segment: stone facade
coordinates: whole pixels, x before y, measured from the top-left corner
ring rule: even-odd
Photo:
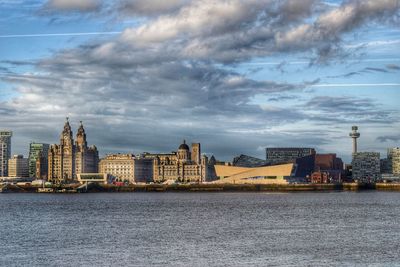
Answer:
[[[99,166],[99,172],[111,175],[116,181],[134,183],[134,164],[135,156],[132,154],[111,154],[100,160]]]
[[[207,180],[208,158],[205,156],[201,156],[201,148],[200,143],[193,143],[191,151],[185,141],[179,146],[177,153],[175,152],[164,154],[154,154],[146,153],[141,156],[144,158],[153,158],[153,178],[154,182],[164,182],[170,180],[181,182],[194,182],[199,183]]]
[[[60,144],[55,144],[50,146],[48,157],[48,179],[54,183],[69,182],[77,179],[76,175],[80,173],[97,173],[98,169],[98,162],[99,160],[97,148],[94,146],[88,147],[86,139],[86,134],[82,122],[78,130],[76,137],[76,142],[74,142],[73,135],[69,122],[67,117],[67,119],[60,137]]]

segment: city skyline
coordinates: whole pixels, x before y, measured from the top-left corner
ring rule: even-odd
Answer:
[[[101,156],[116,152],[129,153],[171,151],[185,138],[202,143],[202,150],[222,160],[231,160],[235,155],[244,154],[264,158],[264,147],[313,147],[320,153],[335,153],[347,163],[351,160],[351,138],[347,135],[351,126],[358,124],[361,134],[358,151],[375,151],[385,155],[387,148],[399,146],[400,110],[398,105],[400,82],[400,59],[398,55],[400,32],[398,26],[399,0],[373,1],[294,1],[240,1],[182,0],[156,1],[150,6],[144,0],[132,1],[123,0],[116,2],[91,0],[84,3],[77,1],[51,0],[46,1],[1,1],[0,51],[0,128],[13,130],[13,154],[26,154],[30,142],[56,143],[59,137],[59,128],[68,115],[75,126],[81,119],[90,135],[90,143],[98,145]]]

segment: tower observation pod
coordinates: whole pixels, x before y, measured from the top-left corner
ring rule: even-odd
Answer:
[[[360,134],[361,133],[357,132],[358,128],[358,126],[352,126],[352,131],[349,135],[353,140],[353,150],[352,154],[357,153],[357,138],[361,137],[360,136]]]

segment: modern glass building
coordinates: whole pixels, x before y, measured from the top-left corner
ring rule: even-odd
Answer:
[[[0,132],[0,177],[4,177],[8,176],[8,161],[11,157],[11,143],[12,131],[2,130]]]
[[[43,169],[38,172],[38,173],[43,174],[43,173],[47,174],[48,162],[48,156],[49,144],[39,143],[32,142],[31,144],[30,142],[29,155],[29,177],[36,178],[43,178],[41,177],[37,177],[37,171],[37,167]],[[38,158],[40,162],[40,164],[37,164]]]

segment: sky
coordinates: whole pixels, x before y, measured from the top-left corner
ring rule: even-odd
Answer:
[[[230,160],[241,153],[265,159],[265,147],[315,147],[318,153],[336,153],[348,163],[351,157],[351,140],[348,135],[352,125],[358,125],[360,130],[359,151],[378,151],[385,158],[387,148],[400,146],[400,0],[329,0],[121,0],[113,1],[91,0],[0,0],[0,129],[13,130],[12,154],[27,154],[30,142],[57,143],[67,116],[75,133],[81,120],[85,126],[89,144],[96,144],[102,156],[108,153],[170,152],[177,149],[182,140],[202,143],[202,152],[222,160]]]

